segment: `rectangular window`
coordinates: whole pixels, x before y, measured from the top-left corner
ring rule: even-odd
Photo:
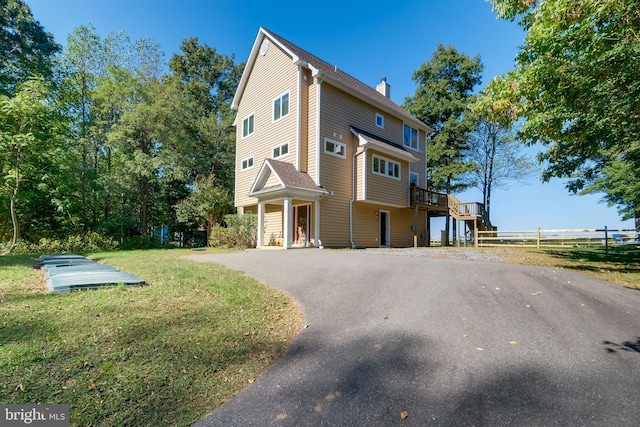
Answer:
[[[405,146],[417,151],[418,149],[418,130],[410,126],[405,124],[404,126],[403,141],[404,146]]]
[[[284,143],[277,146],[272,149],[272,158],[276,159],[284,156],[288,154],[289,145],[288,141]]]
[[[277,121],[289,114],[289,92],[286,93],[277,98],[273,102],[273,122]]]
[[[243,138],[248,136],[254,133],[254,128],[255,116],[256,115],[252,114],[250,116],[246,117],[243,121],[243,125],[242,130],[243,134]]]
[[[375,155],[373,155],[372,170],[374,174],[390,177],[396,179],[401,179],[401,165],[397,162]]]
[[[384,128],[384,116],[380,115],[381,114],[376,113],[376,119],[375,117],[376,125],[376,126],[380,128]]]
[[[409,181],[411,186],[412,184],[414,185],[418,187],[419,187],[419,174],[415,172],[410,172],[410,179]]]
[[[325,140],[324,151],[325,153],[339,157],[344,158],[346,157],[346,145],[342,143],[331,140],[327,138]]]
[[[244,170],[252,168],[254,164],[254,157],[252,156],[248,158],[243,160],[241,166],[242,166],[242,170]]]

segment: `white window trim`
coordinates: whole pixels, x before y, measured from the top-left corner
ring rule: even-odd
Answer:
[[[273,123],[277,122],[290,115],[291,111],[291,97],[289,89],[272,100],[272,123]],[[276,119],[275,116],[275,102],[278,100],[282,100],[282,98],[286,95],[288,95],[288,110],[286,115],[280,115],[280,117]],[[280,107],[281,111],[280,111],[282,114],[282,103],[281,101]]]
[[[371,168],[373,174],[393,179],[397,180],[401,180],[402,175],[401,164],[398,162],[372,153],[372,170]],[[393,164],[398,166],[398,177],[396,177],[385,172],[386,173],[379,172],[374,170],[375,164],[375,159],[378,158],[379,160],[378,165],[381,160],[385,161],[385,168],[388,172],[388,164]]]
[[[272,157],[273,159],[277,159],[285,157],[289,155],[290,153],[290,147],[289,140],[285,142],[280,144],[276,146],[272,147],[271,151]],[[276,157],[275,155],[274,157],[274,151],[276,148],[280,148],[280,154],[282,151],[282,147],[285,147],[283,146],[287,146],[287,153],[285,154],[281,154]]]
[[[243,118],[242,123],[242,137],[243,139],[248,137],[254,134],[255,132],[255,112],[252,113]],[[251,133],[247,133],[247,135],[244,134],[245,124],[245,120],[249,120],[248,119],[253,116],[253,130]]]
[[[414,175],[417,177],[416,182],[416,186],[419,187],[420,181],[420,174],[416,172],[410,171],[409,174],[409,184],[410,186],[412,181],[411,176]]]
[[[346,146],[344,143],[338,142],[329,138],[325,138],[324,141],[324,153],[325,153],[332,156],[338,157],[344,159],[346,158]],[[327,141],[335,145],[333,146],[341,146],[342,148],[342,154],[337,153],[333,152],[327,150]]]
[[[417,152],[421,152],[420,149],[420,136],[419,138],[420,133],[419,129],[415,128],[408,124],[404,123],[403,126],[402,130],[402,134],[403,146],[409,149]],[[410,145],[405,144],[404,141],[404,130],[405,126],[407,126],[412,130],[416,130],[417,137],[416,142],[416,146],[415,148]]]
[[[376,113],[375,116],[375,123],[377,127],[384,129],[384,123],[385,119],[384,116],[378,113]],[[382,123],[380,126],[378,123],[378,118],[380,118]]]
[[[250,169],[254,167],[255,165],[254,156],[250,156],[242,160],[240,164],[241,165],[241,169],[242,171]],[[247,166],[250,159],[252,164],[250,166],[244,167],[244,163],[247,162]]]

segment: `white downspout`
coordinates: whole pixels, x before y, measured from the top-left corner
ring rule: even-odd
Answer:
[[[318,75],[317,86],[316,109],[316,171],[315,176],[316,185],[320,186],[320,164],[321,142],[321,99],[322,78]]]
[[[302,66],[298,64],[298,71],[297,94],[297,109],[296,148],[296,169],[300,172],[301,152],[301,125],[302,103],[301,101],[302,97],[301,93],[302,83]]]
[[[366,152],[366,149],[360,152],[356,151],[352,157],[352,166],[353,170],[352,175],[352,197],[350,201],[349,208],[349,217],[350,237],[351,249],[355,249],[356,247],[353,238],[353,204],[357,196],[356,179],[357,172],[356,163],[356,158],[358,155]]]

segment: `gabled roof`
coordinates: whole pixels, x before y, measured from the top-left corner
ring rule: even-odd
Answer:
[[[358,137],[360,146],[371,147],[377,150],[390,155],[407,161],[410,163],[420,160],[417,158],[403,146],[382,138],[370,133],[351,126],[350,129],[353,134]]]
[[[259,52],[260,46],[265,37],[277,45],[291,57],[293,62],[311,70],[313,75],[325,80],[338,87],[390,114],[394,115],[430,133],[430,128],[406,110],[373,88],[365,84],[334,66],[313,55],[261,26],[255,41],[233,101],[232,108],[236,110],[247,82],[249,74]]]
[[[298,171],[293,164],[272,159],[265,159],[265,160],[259,171],[249,192],[249,196],[256,197],[269,194],[274,195],[317,199],[329,193],[321,187],[317,186],[311,177],[306,173]],[[266,187],[265,186],[272,175],[276,178],[278,185]]]

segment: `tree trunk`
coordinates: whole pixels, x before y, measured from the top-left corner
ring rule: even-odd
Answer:
[[[140,181],[141,208],[140,227],[140,232],[142,236],[146,236],[148,224],[148,178],[142,177]]]
[[[16,195],[17,197],[18,188],[17,185],[10,200],[10,210],[13,228],[13,237],[11,245],[8,252],[10,252],[14,249],[21,237],[20,226],[17,215],[15,203]]]
[[[640,215],[639,215],[635,217],[635,224],[636,232],[640,233]]]

